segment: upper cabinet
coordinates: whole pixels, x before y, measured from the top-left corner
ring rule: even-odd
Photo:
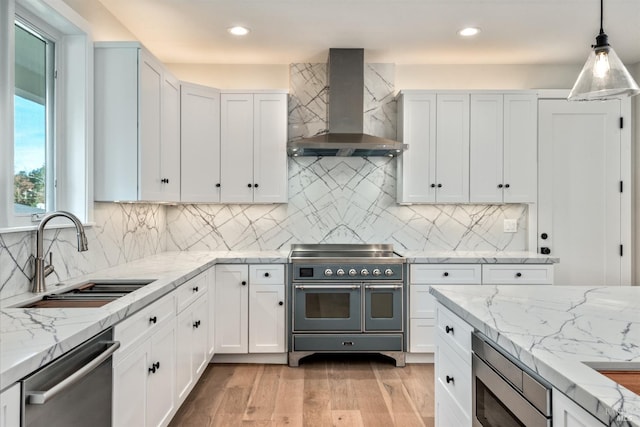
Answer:
[[[287,158],[286,151],[287,129],[287,93],[248,93],[228,92],[221,95],[220,131],[221,139],[221,158],[220,201],[224,203],[287,203]]]
[[[216,203],[220,201],[220,190],[221,186],[220,167],[220,91],[213,88],[191,84],[183,82],[181,86],[181,194],[180,201],[189,203],[202,202]]]
[[[409,145],[409,149],[398,158],[398,190],[397,199],[398,203],[462,203],[469,201],[469,97],[468,93],[452,94],[441,94],[419,91],[401,93],[398,104],[398,123],[399,139]]]
[[[459,92],[403,91],[398,97],[398,137],[410,147],[398,160],[398,203],[535,203],[537,198],[537,96],[531,92]]]
[[[475,203],[535,203],[537,198],[537,96],[530,94],[471,94],[470,185],[470,202]]]
[[[178,81],[165,69],[163,65],[139,44],[130,42],[96,43],[94,56],[95,88],[95,199],[101,201],[180,201],[180,89]]]

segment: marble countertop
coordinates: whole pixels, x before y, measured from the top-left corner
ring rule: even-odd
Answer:
[[[526,251],[505,251],[501,252],[489,251],[406,251],[398,250],[396,251],[406,258],[408,263],[428,263],[439,264],[454,263],[463,264],[476,263],[499,264],[550,264],[559,262],[559,258]]]
[[[632,362],[640,368],[640,287],[516,286],[433,286],[430,292],[444,305],[551,383],[555,387],[606,424],[613,426],[640,426],[640,396],[617,384],[587,366],[584,362]]]
[[[18,304],[25,304],[40,299],[41,295],[36,297],[31,293],[15,296],[1,301],[0,318],[0,391],[16,381],[43,366],[106,328],[111,326],[154,301],[215,264],[234,263],[288,263],[288,252],[277,251],[233,252],[168,252],[74,278],[57,286],[49,286],[48,293],[65,291],[91,279],[156,279],[153,283],[103,306],[98,308],[54,308],[38,309],[10,308]]]

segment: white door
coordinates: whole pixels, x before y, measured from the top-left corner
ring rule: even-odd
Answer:
[[[253,201],[257,203],[286,203],[288,186],[286,145],[287,139],[287,94],[254,94],[254,100],[253,135],[254,177],[254,196]]]
[[[285,351],[285,317],[284,294],[284,284],[268,285],[252,285],[250,291],[249,305],[250,309],[249,332],[249,351],[252,353],[280,353]]]
[[[559,257],[560,263],[555,266],[555,283],[559,285],[621,285],[621,265],[620,246],[622,242],[621,227],[621,135],[619,124],[621,109],[619,101],[573,103],[565,100],[540,100],[539,105],[539,192],[538,247],[549,248],[552,256]]]
[[[215,317],[215,353],[223,353],[247,354],[248,348],[248,265],[215,265]]]
[[[182,83],[181,91],[181,202],[205,202],[214,203],[220,201],[220,95],[217,89]]]
[[[470,101],[470,202],[501,203],[503,199],[503,94],[472,94]]]
[[[469,202],[469,94],[457,94],[445,95],[437,94],[436,163],[436,182],[429,185],[436,185],[436,202],[453,203]]]
[[[253,115],[253,94],[221,94],[221,203],[253,203],[253,186],[254,182],[253,173]]]

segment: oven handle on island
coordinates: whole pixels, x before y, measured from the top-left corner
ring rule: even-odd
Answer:
[[[359,283],[358,285],[295,285],[295,289],[301,289],[299,290],[310,289],[356,289],[360,288],[360,287]]]
[[[365,289],[377,290],[378,289],[399,289],[403,288],[403,285],[365,285]]]

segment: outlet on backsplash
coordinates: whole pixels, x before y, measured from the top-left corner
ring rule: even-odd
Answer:
[[[515,233],[517,232],[518,224],[518,220],[516,219],[504,219],[503,230],[506,233]]]

